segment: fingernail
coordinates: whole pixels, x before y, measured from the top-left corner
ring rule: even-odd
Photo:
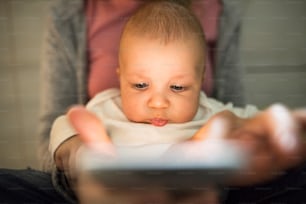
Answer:
[[[296,146],[297,142],[294,136],[290,133],[283,133],[282,135],[281,133],[279,140],[280,140],[280,144],[282,145],[285,150],[289,151],[293,150]]]
[[[285,150],[290,151],[294,149],[296,147],[297,143],[294,133],[296,128],[296,126],[292,117],[288,109],[284,106],[280,104],[276,104],[271,107],[270,110],[272,114],[273,119],[275,122],[274,126],[275,124],[276,135],[278,138],[280,144],[284,149]]]
[[[270,110],[272,114],[274,119],[277,123],[277,125],[289,127],[292,128],[290,127],[294,126],[294,123],[291,117],[289,110],[286,109],[285,106],[284,106],[280,104],[276,104],[272,106],[271,106]]]
[[[224,137],[226,126],[225,128],[226,124],[225,121],[222,119],[221,119],[217,118],[219,119],[215,119],[210,126],[210,130],[209,128],[207,135],[208,133],[208,140],[209,138],[212,139],[220,139]]]

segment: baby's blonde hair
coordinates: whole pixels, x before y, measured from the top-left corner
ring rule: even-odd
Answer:
[[[201,25],[197,18],[193,13],[190,8],[190,1],[182,0],[154,0],[143,5],[128,21],[123,32],[122,37],[123,39],[125,35],[147,37],[160,40],[160,42],[166,44],[172,41],[179,40],[184,40],[191,37],[195,37],[199,42],[205,50],[205,39],[203,30]]]

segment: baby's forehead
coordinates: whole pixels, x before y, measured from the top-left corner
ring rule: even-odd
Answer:
[[[123,51],[129,52],[135,44],[137,45],[141,44],[145,45],[152,44],[161,45],[161,50],[162,49],[164,49],[162,47],[168,47],[176,45],[183,45],[185,46],[180,46],[180,50],[185,49],[187,55],[190,51],[194,50],[197,50],[198,54],[200,54],[202,59],[202,57],[206,55],[206,45],[202,43],[202,42],[198,37],[190,36],[182,37],[169,40],[166,41],[165,39],[154,36],[146,35],[131,35],[127,34],[121,38],[120,44],[119,55]]]
[[[199,42],[197,38],[194,37],[174,39],[166,42],[158,38],[150,36],[130,35],[126,35],[122,40],[120,46],[119,56],[119,60],[124,59],[130,62],[136,60],[131,53],[136,53],[136,55],[141,54],[148,51],[148,50],[155,51],[156,55],[163,55],[164,51],[169,49],[169,52],[165,55],[168,57],[174,59],[175,62],[179,61],[179,56],[174,55],[167,55],[167,54],[172,52],[176,53],[176,51],[180,51],[180,54],[183,53],[185,54],[183,55],[188,56],[197,62],[195,68],[201,72],[204,67],[205,53],[205,46],[202,46],[202,43]]]

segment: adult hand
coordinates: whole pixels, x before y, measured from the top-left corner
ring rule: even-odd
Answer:
[[[70,186],[74,188],[76,185],[77,179],[76,158],[77,153],[82,145],[85,144],[92,148],[97,149],[104,154],[110,156],[114,156],[114,150],[111,144],[110,138],[108,137],[100,120],[91,113],[87,111],[84,107],[80,106],[75,106],[68,111],[67,116],[70,122],[74,127],[79,134],[71,137],[61,144],[55,152],[55,162],[58,169],[64,172],[69,182]],[[83,135],[85,130],[85,137]],[[82,124],[85,123],[85,126]]]
[[[236,185],[251,185],[269,180],[283,173],[283,171],[302,163],[306,161],[306,146],[305,142],[306,122],[306,110],[300,110],[290,111],[282,105],[274,105],[266,110],[249,119],[243,119],[238,117],[229,111],[225,111],[218,114],[211,118],[205,126],[196,133],[192,140],[200,141],[209,138],[219,138],[235,140],[240,146],[246,150],[249,156],[249,163],[247,167],[240,172],[231,180],[231,184]]]
[[[93,149],[111,157],[116,155],[114,146],[112,144],[111,140],[106,131],[102,122],[96,115],[92,113],[82,106],[75,106],[68,111],[67,116],[71,124],[78,133],[80,138],[84,144]]]

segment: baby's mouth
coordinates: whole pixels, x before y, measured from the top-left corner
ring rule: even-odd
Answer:
[[[168,122],[168,120],[159,118],[152,118],[154,119],[150,119],[152,120],[150,121],[152,125],[156,126],[161,127],[167,124]]]

